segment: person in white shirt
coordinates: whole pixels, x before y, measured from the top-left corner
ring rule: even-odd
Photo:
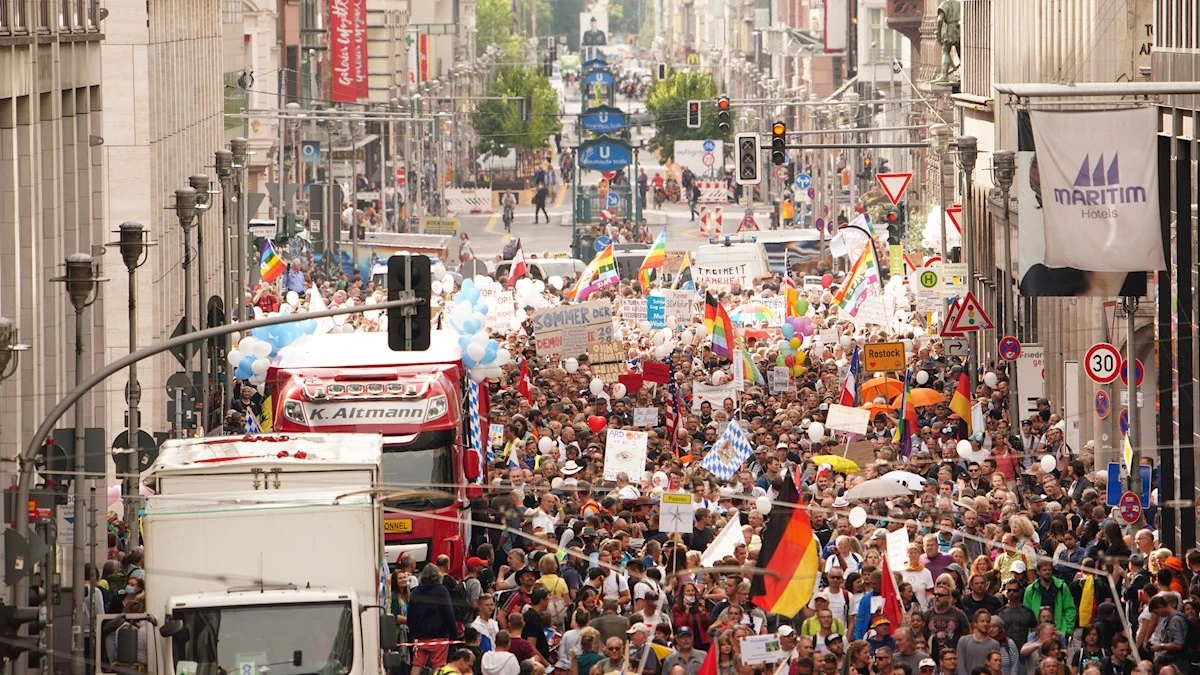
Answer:
[[[835,541],[835,549],[826,560],[824,571],[826,575],[834,569],[841,569],[847,574],[859,571],[862,565],[863,557],[852,550],[853,540],[849,535],[839,535]]]
[[[495,607],[495,598],[489,594],[482,594],[477,601],[478,616],[468,625],[479,632],[482,641],[486,639],[486,645],[481,643],[481,649],[486,653],[495,647],[496,637],[499,631],[498,622],[492,617]]]
[[[636,500],[640,495],[638,488],[630,483],[629,476],[623,472],[619,472],[616,477],[617,495],[618,499],[625,500]]]
[[[555,512],[558,503],[557,498],[554,494],[548,493],[542,496],[538,508],[531,518],[531,523],[534,530],[540,529],[545,533],[552,536],[555,532],[561,514]]]
[[[901,573],[902,579],[911,586],[918,604],[923,608],[928,606],[929,594],[934,586],[934,580],[930,571],[921,563],[922,545],[915,543],[910,543],[907,549],[908,561]]]
[[[502,630],[497,632],[495,640],[495,649],[484,654],[481,660],[481,674],[486,675],[520,675],[521,667],[515,655],[508,651],[511,641],[511,637],[508,631]]]

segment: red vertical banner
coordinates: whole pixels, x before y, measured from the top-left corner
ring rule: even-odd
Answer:
[[[354,80],[356,97],[360,99],[366,99],[369,94],[367,21],[367,0],[353,0],[354,36]]]
[[[354,68],[354,62],[357,49],[355,42],[355,21],[352,10],[353,4],[358,0],[328,0],[329,12],[329,46],[331,98],[335,102],[353,102],[357,100],[357,93]]]
[[[429,53],[429,35],[422,34],[418,36],[419,81],[424,82],[429,81],[430,64]]]

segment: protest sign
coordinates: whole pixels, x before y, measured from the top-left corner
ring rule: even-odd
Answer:
[[[654,329],[661,329],[666,327],[666,297],[659,295],[653,295],[646,298],[646,318]]]
[[[693,392],[692,411],[699,413],[702,402],[707,401],[716,409],[722,408],[726,398],[737,401],[737,393],[732,381],[721,385],[710,385],[698,382],[693,385]]]
[[[606,383],[612,383],[617,382],[619,377],[628,371],[628,365],[626,359],[626,349],[624,343],[619,341],[590,342],[587,346],[588,361],[592,374]]]
[[[513,292],[508,290],[495,293],[493,298],[486,300],[489,307],[489,311],[485,318],[485,325],[488,330],[494,332],[507,332],[513,329],[512,323],[516,316]]]
[[[564,305],[535,311],[532,316],[532,322],[538,355],[573,357],[587,354],[589,343],[612,341],[614,337],[613,320],[611,305],[608,300],[595,300],[572,305]]]
[[[784,659],[788,655],[782,649],[777,634],[767,634],[765,635],[751,635],[741,639],[740,644],[740,660],[743,665],[756,665],[768,663],[776,663]]]
[[[607,432],[606,447],[603,471],[605,481],[615,481],[618,473],[624,473],[628,476],[636,478],[640,477],[645,468],[648,439],[648,432],[616,429],[609,428]]]
[[[870,411],[866,409],[833,404],[829,408],[825,425],[827,429],[857,434],[866,434],[870,421]]]
[[[636,298],[623,298],[621,301],[621,314],[622,320],[630,323],[635,324],[647,319],[647,298],[634,297]]]
[[[781,367],[777,366],[772,369],[769,379],[769,390],[771,395],[776,395],[786,393],[790,386],[790,369],[785,366]]]
[[[651,427],[656,426],[659,418],[658,409],[653,407],[648,408],[634,408],[633,413],[633,426],[638,427]]]

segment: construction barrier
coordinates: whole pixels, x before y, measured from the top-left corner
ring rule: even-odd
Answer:
[[[701,207],[700,214],[700,235],[707,237],[717,237],[722,233],[723,227],[723,216],[721,208],[718,206],[711,210],[706,207]]]
[[[492,192],[491,188],[445,188],[446,209],[450,213],[491,213],[495,211]]]
[[[725,181],[713,181],[697,180],[696,184],[699,189],[700,193],[698,202],[710,204],[726,204],[729,200],[729,194],[728,187]]]

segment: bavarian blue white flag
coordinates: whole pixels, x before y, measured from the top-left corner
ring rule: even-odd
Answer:
[[[1058,112],[1032,111],[1030,115],[1038,171],[1030,177],[1044,216],[1045,266],[1053,268],[1068,267],[1091,272],[1140,272],[1166,269],[1164,247],[1160,226],[1158,158],[1158,108]]]
[[[729,422],[724,431],[717,441],[701,462],[701,467],[705,469],[722,480],[727,481],[734,475],[744,462],[752,456],[752,449],[741,428],[736,420]]]

